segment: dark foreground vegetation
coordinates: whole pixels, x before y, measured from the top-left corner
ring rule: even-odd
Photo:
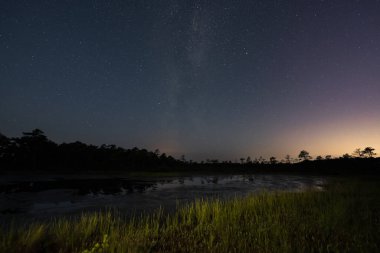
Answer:
[[[192,173],[255,173],[259,172],[270,173],[306,173],[329,174],[347,174],[351,173],[364,174],[380,173],[380,158],[375,158],[374,148],[369,147],[355,150],[352,155],[345,154],[338,158],[333,158],[329,156],[322,157],[318,156],[313,160],[307,151],[302,150],[296,159],[288,156],[280,160],[274,157],[267,160],[261,157],[252,159],[250,157],[241,158],[237,161],[219,161],[215,159],[210,159],[200,162],[186,161],[185,157],[176,159],[157,150],[153,152],[139,148],[126,149],[112,145],[106,145],[96,146],[78,142],[58,144],[48,139],[41,130],[36,129],[31,132],[24,132],[22,137],[10,138],[0,134],[0,173],[15,172],[42,172],[53,173],[58,171],[72,173],[93,171],[104,172],[141,172]]]
[[[83,214],[79,217],[54,219],[50,222],[29,224],[24,226],[11,226],[0,230],[0,252],[116,252],[380,252],[380,190],[377,179],[364,182],[346,180],[330,183],[324,191],[263,193],[224,201],[218,200],[199,200],[181,207],[173,214],[167,214],[160,209],[155,214],[128,219],[116,211]]]

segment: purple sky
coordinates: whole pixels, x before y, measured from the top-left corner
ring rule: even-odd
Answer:
[[[199,160],[209,158],[234,160],[242,157],[275,156],[281,159],[287,154],[295,156],[304,148],[313,156],[330,154],[336,156],[369,146],[380,149],[380,1],[226,1],[37,1],[0,1],[0,132],[8,136],[18,136],[23,132],[39,127],[52,139],[58,142],[79,140],[93,144],[112,143],[128,148],[137,147],[160,150],[176,156],[183,154],[189,159]]]

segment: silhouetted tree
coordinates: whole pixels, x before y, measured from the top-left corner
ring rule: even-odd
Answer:
[[[249,155],[246,159],[246,163],[248,164],[252,164],[252,160],[250,156]]]
[[[360,148],[356,148],[353,152],[353,156],[359,158],[363,157],[363,152]]]
[[[365,157],[371,158],[375,155],[377,154],[375,153],[374,152],[375,149],[371,147],[366,147],[362,152],[364,156],[367,156]]]
[[[266,160],[265,161],[265,157],[264,159],[261,155],[258,159],[258,163],[264,164]]]
[[[6,154],[8,151],[10,142],[9,138],[8,138],[4,135],[0,133],[0,158],[4,157],[8,154]]]
[[[323,160],[322,155],[321,157],[320,155],[316,157],[317,162],[318,161]]]
[[[328,160],[332,159],[332,156],[331,155],[327,155],[326,154],[325,159]]]
[[[302,150],[302,152],[301,150],[298,156],[301,160],[306,161],[312,158],[306,150]]]
[[[30,137],[42,140],[47,140],[47,137],[45,136],[43,131],[39,129],[35,129],[31,132],[23,132],[24,137]]]
[[[0,133],[0,165],[5,166],[13,161],[17,148],[17,147],[14,141],[13,141],[4,135]]]
[[[277,164],[278,162],[276,158],[277,157],[272,156],[271,158],[270,156],[270,163],[273,164]]]
[[[351,155],[347,154],[349,153],[344,153],[346,154],[343,154],[342,158],[344,159],[348,159],[351,158]]]
[[[288,165],[289,164],[291,163],[291,159],[290,155],[286,155],[285,157],[285,161]]]
[[[55,153],[57,145],[51,141],[45,136],[43,131],[39,129],[35,129],[31,132],[23,132],[23,136],[20,138],[14,138],[15,143],[18,147],[18,152],[16,153],[17,159],[21,166],[33,166],[34,169],[41,169],[49,164],[53,163],[53,158],[55,157]]]

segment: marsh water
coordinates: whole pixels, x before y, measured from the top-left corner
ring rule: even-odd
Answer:
[[[76,214],[86,211],[93,211],[108,208],[115,208],[127,214],[133,214],[148,213],[160,207],[166,210],[174,210],[177,205],[186,203],[201,198],[219,198],[226,199],[236,196],[242,196],[252,193],[263,191],[303,191],[307,189],[322,190],[327,179],[322,177],[287,175],[232,175],[168,177],[153,177],[105,176],[82,176],[78,177],[60,176],[30,177],[26,178],[18,177],[2,177],[0,183],[0,221],[12,219],[27,219],[34,218],[41,219],[58,216]]]

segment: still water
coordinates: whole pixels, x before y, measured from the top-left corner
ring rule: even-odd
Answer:
[[[40,219],[66,215],[78,214],[84,211],[92,211],[107,208],[116,208],[128,214],[148,213],[162,206],[165,210],[174,210],[176,205],[186,203],[198,198],[213,198],[217,197],[227,199],[236,196],[242,196],[252,193],[263,191],[303,191],[309,189],[322,190],[326,182],[326,178],[309,176],[281,175],[261,175],[235,175],[213,176],[177,177],[156,177],[152,178],[142,177],[85,177],[54,177],[21,179],[9,178],[0,181],[0,221],[5,221],[9,219],[25,219],[35,218]]]

